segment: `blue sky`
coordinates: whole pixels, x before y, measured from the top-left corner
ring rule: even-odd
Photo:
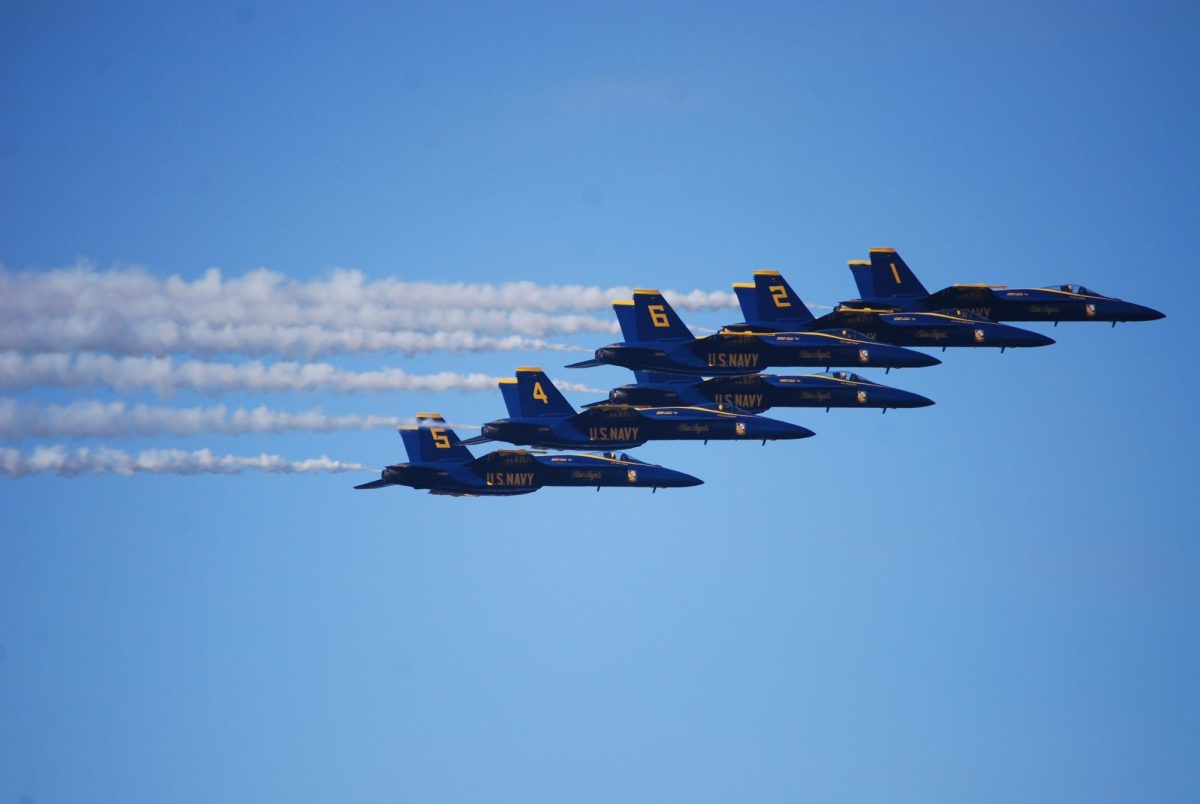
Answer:
[[[971,280],[1023,285],[1076,282],[1166,311],[1166,320],[1142,325],[1044,327],[1059,343],[1026,353],[955,352],[937,368],[890,373],[886,381],[937,400],[936,407],[891,413],[772,411],[818,432],[800,443],[649,446],[638,455],[705,478],[705,487],[668,493],[553,490],[508,500],[450,500],[404,490],[352,492],[369,474],[0,478],[0,801],[782,801],[1193,801],[1200,797],[1200,553],[1191,481],[1197,437],[1188,302],[1200,289],[1189,261],[1197,216],[1197,11],[1189,4],[933,4],[807,8],[789,4],[364,5],[3,3],[0,14],[0,264],[38,272],[83,260],[194,280],[214,265],[233,278],[261,266],[305,282],[346,266],[378,279],[723,289],[761,267],[782,270],[805,300],[824,305],[856,295],[844,261],[894,245],[930,288]],[[85,398],[184,406],[220,404],[404,416],[430,409],[472,423],[501,415],[499,392],[176,394],[34,388],[4,394],[31,405]],[[66,440],[67,444],[332,458],[378,466],[404,457],[398,436],[383,431]],[[620,369],[557,370],[578,355],[533,351],[329,356],[343,368],[508,373],[516,365],[545,365],[553,376],[607,387],[629,381]],[[708,328],[737,318],[717,310],[684,317]],[[610,339],[587,334],[565,340],[591,347]],[[44,440],[15,437],[2,446],[29,449]]]

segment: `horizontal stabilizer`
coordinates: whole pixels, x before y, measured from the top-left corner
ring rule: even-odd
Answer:
[[[386,486],[395,485],[389,481],[382,479],[377,479],[377,480],[355,486],[354,489],[374,489],[386,487]]]
[[[462,441],[461,444],[465,446],[473,446],[483,444],[494,440],[488,436],[480,435]]]
[[[605,365],[603,362],[596,359],[591,359],[589,360],[582,361],[575,363],[566,365],[565,368],[587,368]]]

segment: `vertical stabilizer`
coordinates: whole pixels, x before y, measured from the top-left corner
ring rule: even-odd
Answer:
[[[633,297],[634,320],[638,341],[686,341],[695,340],[693,335],[658,290],[635,290]]]
[[[612,306],[620,327],[623,340],[627,342],[637,341],[638,337],[633,300],[613,300]]]
[[[539,367],[521,367],[516,369],[516,396],[517,412],[509,408],[510,416],[521,418],[534,418],[546,416],[554,417],[569,416],[575,413],[574,409],[562,394]]]
[[[401,426],[399,430],[410,462],[417,463],[448,462],[460,462],[471,461],[473,457],[468,449],[451,429],[445,426],[445,420],[440,413],[417,413],[417,426]]]
[[[756,319],[747,318],[747,322],[792,323],[798,325],[808,324],[814,320],[814,316],[778,271],[756,271],[754,275],[754,290]]]
[[[863,293],[862,298],[884,299],[896,296],[928,296],[928,292],[894,248],[871,248],[870,253],[870,293]],[[852,263],[851,268],[862,293],[864,283],[859,280],[859,272],[856,265]]]

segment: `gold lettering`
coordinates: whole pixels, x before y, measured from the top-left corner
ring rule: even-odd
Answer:
[[[791,307],[790,301],[787,300],[787,291],[785,286],[781,285],[777,285],[768,287],[776,307],[781,308]]]
[[[486,485],[500,487],[520,487],[531,486],[533,482],[534,473],[530,472],[487,472],[485,479]]]

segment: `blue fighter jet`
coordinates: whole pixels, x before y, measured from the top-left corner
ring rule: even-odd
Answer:
[[[609,364],[634,369],[693,375],[733,375],[755,373],[772,366],[855,367],[905,368],[937,365],[940,361],[926,354],[873,340],[847,328],[822,330],[818,327],[803,327],[793,331],[723,331],[697,340],[657,290],[635,290],[632,301],[619,300],[612,303],[625,340],[596,350],[594,359],[572,364],[568,368],[581,368]]]
[[[957,284],[929,294],[894,248],[872,248],[869,261],[851,261],[849,265],[862,298],[842,303],[847,306],[910,312],[960,308],[994,321],[1049,322],[1072,321],[1124,322],[1157,320],[1165,316],[1155,309],[1100,294],[1080,285],[1068,284],[1036,288],[1008,288],[1002,285],[974,284]]]
[[[652,440],[741,440],[772,440],[805,438],[814,435],[813,431],[800,426],[743,412],[736,412],[701,406],[639,407],[622,404],[598,404],[578,413],[540,369],[533,367],[516,368],[516,379],[501,379],[499,385],[510,417],[483,424],[481,435],[463,442],[469,446],[495,440],[514,444],[553,449],[633,448]]]
[[[872,382],[852,372],[836,371],[825,374],[782,376],[760,374],[704,379],[652,372],[634,371],[636,382],[612,389],[606,402],[593,403],[585,407],[610,403],[652,406],[685,405],[712,405],[759,414],[773,407],[812,407],[829,409],[833,407],[882,409],[885,414],[888,408],[913,408],[933,405],[933,401],[921,395]]]
[[[373,489],[396,485],[407,486],[437,495],[462,496],[508,496],[531,493],[545,486],[620,487],[657,489],[700,485],[703,481],[690,475],[633,459],[628,456],[567,454],[548,456],[521,450],[498,450],[476,459],[446,424],[440,413],[417,414],[418,426],[399,428],[410,462],[386,466],[379,480],[357,485],[355,489]]]
[[[863,333],[868,337],[899,346],[945,347],[997,347],[1001,349],[1051,345],[1055,341],[1041,334],[994,322],[968,311],[959,309],[934,312],[902,312],[842,306],[816,319],[778,271],[755,271],[753,283],[735,283],[734,287],[746,322],[726,326],[728,330],[777,331],[810,328],[848,327]]]

